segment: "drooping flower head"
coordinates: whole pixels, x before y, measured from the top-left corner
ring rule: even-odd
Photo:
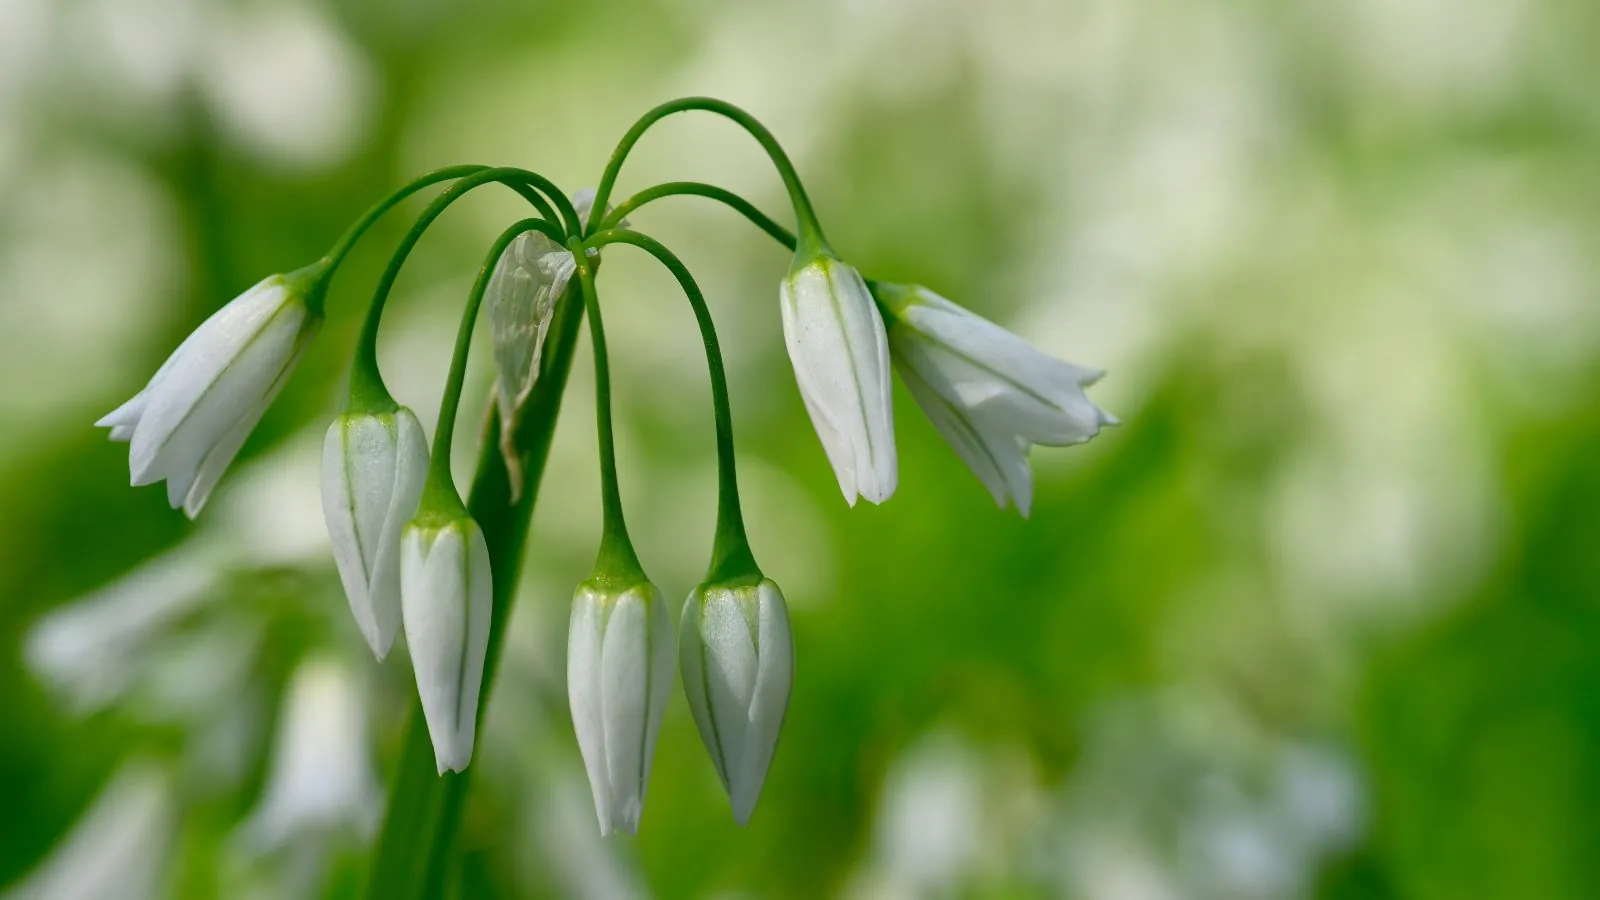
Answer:
[[[1117,419],[1089,400],[1084,390],[1104,374],[1101,370],[1065,362],[1043,353],[1014,334],[922,287],[877,283],[874,290],[884,309],[894,366],[934,426],[981,481],[1003,509],[1009,499],[1025,518],[1030,512],[1033,488],[1027,453],[1030,445],[1065,446],[1094,438],[1102,426],[1118,424]]]
[[[387,413],[349,412],[334,420],[325,437],[322,471],[322,498],[333,554],[350,607],[364,637],[379,660],[387,655],[400,623],[400,538],[405,525],[416,513],[426,479],[429,460],[426,437],[415,415],[405,407]]]
[[[642,811],[657,735],[673,682],[673,634],[670,614],[656,586],[644,581],[623,589],[592,579],[578,586],[572,603],[568,651],[568,690],[574,728],[589,777],[602,836],[613,832],[636,833]]]
[[[401,536],[400,563],[402,618],[424,714],[434,748],[438,773],[464,770],[471,760],[475,741],[478,704],[492,612],[492,574],[486,542],[478,524],[463,511],[456,515],[424,514],[407,525]]]
[[[111,429],[111,439],[128,442],[131,483],[136,486],[167,480],[169,504],[197,516],[216,484],[287,379],[297,359],[320,324],[324,269],[316,264],[291,274],[269,276],[216,312],[182,342],[141,392],[95,424]]]
[[[688,598],[680,627],[679,656],[684,687],[696,725],[728,794],[735,819],[741,825],[747,823],[759,797],[774,754],[788,704],[794,669],[794,652],[785,599],[773,580],[763,578],[756,584],[699,586]]]
[[[890,395],[889,353],[883,320],[860,274],[825,250],[802,258],[799,254],[780,288],[782,323],[787,347],[801,396],[847,501],[853,506],[858,495],[879,504],[894,495],[898,474]]]

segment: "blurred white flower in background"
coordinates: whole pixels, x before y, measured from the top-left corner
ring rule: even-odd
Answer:
[[[298,168],[320,168],[339,163],[358,147],[371,117],[376,87],[361,52],[340,33],[325,11],[307,4],[248,5],[215,22],[207,38],[197,78],[215,113],[232,138],[267,162]]]
[[[873,833],[872,863],[857,883],[855,894],[864,897],[896,897],[959,896],[980,856],[998,805],[987,789],[984,756],[955,733],[930,734],[906,750],[885,778]]]
[[[119,900],[151,900],[164,895],[167,854],[176,826],[176,799],[171,776],[160,764],[138,758],[125,762],[72,828],[36,868],[2,896],[7,900],[80,900],[115,897]]]
[[[371,764],[366,705],[356,672],[338,657],[322,655],[300,662],[287,688],[265,788],[259,805],[237,834],[250,853],[265,852],[297,841],[315,846],[326,832],[343,829],[365,840],[376,825],[381,793]]]
[[[1366,792],[1353,758],[1344,749],[1322,742],[1275,735],[1256,725],[1223,694],[1210,695],[1196,687],[1181,687],[1108,705],[1089,720],[1085,751],[1052,806],[1051,820],[1032,849],[1034,864],[1065,893],[1088,900],[1137,900],[1184,897],[1199,900],[1303,900],[1309,898],[1323,860],[1352,846],[1366,830]]]

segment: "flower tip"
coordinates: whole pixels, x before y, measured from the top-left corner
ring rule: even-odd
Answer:
[[[871,485],[863,486],[860,495],[875,505],[880,505],[892,498],[897,488],[897,484],[891,482],[887,485]],[[852,500],[851,507],[855,506]]]
[[[465,746],[445,746],[436,748],[436,766],[438,775],[442,777],[448,772],[463,773],[471,762],[473,747],[469,744]]]
[[[752,818],[759,795],[759,785],[756,791],[746,796],[740,796],[730,797],[731,810],[735,824],[742,828],[747,827],[750,819]]]

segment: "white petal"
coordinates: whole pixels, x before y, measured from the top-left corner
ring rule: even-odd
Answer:
[[[141,391],[116,409],[104,416],[95,423],[95,427],[111,428],[115,437],[117,428],[130,429],[136,426],[147,401],[148,388]]]
[[[922,379],[915,369],[897,358],[896,367],[909,391],[939,433],[988,490],[998,506],[1004,508],[1012,498],[1024,516],[1031,501],[1031,476],[1024,453],[1019,449],[1015,438],[1007,433],[981,430],[959,411],[952,407]]]
[[[729,784],[725,757],[712,715],[710,695],[709,668],[707,661],[709,649],[702,635],[703,594],[698,588],[688,596],[679,625],[679,665],[685,693],[693,719],[706,747],[718,776],[726,791]]]
[[[212,491],[259,421],[271,399],[270,395],[255,409],[251,410],[232,427],[206,454],[195,471],[192,482],[182,496],[182,509],[191,520],[197,516],[207,501]]]
[[[568,682],[574,725],[590,780],[602,834],[637,831],[662,713],[671,690],[672,666],[670,617],[655,588],[647,584],[631,588],[619,596],[609,595],[586,583],[575,594],[569,637]]]
[[[386,497],[387,511],[381,525],[381,532],[370,560],[371,568],[368,578],[369,600],[377,627],[378,641],[372,647],[380,661],[386,656],[399,626],[401,614],[399,544],[405,526],[416,513],[426,482],[429,459],[426,435],[414,413],[409,408],[401,408],[395,415],[397,444],[395,454],[394,478]]]
[[[758,669],[748,714],[749,730],[739,765],[733,778],[730,799],[736,823],[743,825],[747,823],[758,800],[773,757],[786,713],[793,679],[793,646],[785,601],[773,583],[768,579],[759,586],[757,618],[758,636]]]
[[[301,302],[285,302],[285,290],[279,287],[255,290],[230,303],[202,325],[171,360],[169,369],[149,389],[146,405],[130,446],[130,471],[136,484],[150,482],[152,472],[170,473],[198,465],[206,450],[230,430],[242,412],[266,396],[296,355],[306,331],[308,311]]]
[[[184,495],[183,510],[193,520],[204,506],[214,488],[266,411],[282,390],[315,329],[315,323],[308,329],[302,329],[292,354],[285,363],[277,379],[253,407],[246,408],[237,423],[213,446],[205,453],[196,470],[192,484]]]
[[[372,577],[387,516],[390,511],[390,494],[396,480],[396,435],[391,432],[386,417],[363,414],[348,414],[336,419],[327,432],[324,443],[322,478],[323,507],[334,557],[352,614],[369,645],[381,660],[388,650],[398,618],[398,597],[391,613],[387,636],[372,594]]]
[[[599,596],[588,587],[580,585],[575,595],[570,613],[567,670],[569,702],[574,728],[589,779],[602,836],[613,831],[611,811],[609,770],[605,763],[605,729],[601,693],[601,609]]]
[[[832,422],[827,412],[817,405],[803,385],[800,392],[803,403],[823,447],[828,460],[835,473],[838,484],[848,504],[853,508],[859,495],[856,485],[854,451],[850,442]]]
[[[653,753],[663,716],[674,686],[676,671],[676,642],[671,613],[659,591],[652,587],[652,597],[649,607],[650,622],[649,665],[649,715],[647,727],[647,745],[645,751],[643,779],[648,782],[653,759]]]
[[[613,828],[628,833],[636,833],[642,806],[645,743],[648,737],[648,650],[646,644],[649,611],[645,603],[632,591],[614,602],[605,626],[600,659],[601,701],[605,731],[604,759],[610,790],[608,801]]]
[[[781,285],[780,298],[786,344],[800,389],[848,500],[853,488],[869,500],[880,504],[894,493],[897,477],[888,370],[889,354],[882,319],[858,272],[841,262],[824,257],[791,272]]]
[[[402,618],[439,772],[463,770],[471,760],[475,738],[477,708],[492,600],[488,554],[480,529],[469,519],[459,519],[437,530],[411,525],[403,535],[401,555]]]
[[[711,591],[702,609],[699,630],[706,647],[704,676],[709,708],[720,755],[726,767],[726,786],[731,798],[742,786],[743,765],[751,730],[749,714],[758,672],[755,642],[750,623],[729,591]]]
[[[1105,370],[1064,361],[1045,353],[1001,326],[924,288],[915,290],[915,300],[904,309],[903,316],[917,330],[967,356],[993,366],[1005,376],[1042,387],[1089,386],[1104,377]]]
[[[1007,453],[997,448],[994,452],[1000,463],[1018,513],[1025,519],[1030,516],[1033,496],[1033,482],[1031,469],[1027,457],[1031,446],[1024,440],[1017,437],[1014,441],[1015,453]],[[979,434],[989,434],[981,430]]]
[[[1104,374],[1099,370],[1076,365],[1048,356],[1002,328],[924,290],[901,312],[901,320],[892,337],[896,354],[906,359],[924,378],[927,383],[956,408],[980,413],[996,427],[1012,432],[1034,443],[1061,445],[1082,442],[1096,435],[1107,415],[1088,399],[1083,388]]]

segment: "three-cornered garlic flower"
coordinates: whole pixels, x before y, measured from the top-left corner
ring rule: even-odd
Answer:
[[[922,287],[878,283],[875,290],[885,309],[894,365],[913,396],[939,432],[977,476],[1003,509],[1009,499],[1025,518],[1030,511],[1033,488],[1027,453],[1031,444],[1062,446],[1084,442],[1095,436],[1102,426],[1119,424],[1117,419],[1090,401],[1083,390],[1105,374],[1100,370],[1065,362],[1046,355],[1013,334]]]
[[[680,669],[693,717],[728,795],[736,821],[743,826],[752,814],[774,754],[788,704],[793,676],[793,645],[785,601],[775,582],[763,578],[758,584],[734,586],[700,586],[688,597],[679,631]]]
[[[898,475],[892,419],[888,350],[883,320],[859,272],[826,252],[819,252],[802,261],[798,255],[780,289],[783,331],[800,393],[847,501],[853,506],[858,495],[878,504],[887,500],[896,489]]]
[[[466,512],[444,514],[428,511],[404,527],[400,549],[400,585],[403,624],[427,726],[434,747],[438,773],[464,770],[471,760],[474,746],[478,704],[492,611],[492,580],[489,553],[480,527]]]
[[[349,412],[337,418],[328,429],[324,444],[322,471],[322,501],[334,557],[349,604],[360,630],[380,661],[387,655],[400,623],[399,547],[402,530],[416,512],[426,479],[429,458],[426,437],[414,413],[403,407],[388,413]]]
[[[111,439],[128,442],[131,483],[136,486],[167,480],[169,503],[194,518],[204,505],[213,488],[284,383],[299,356],[320,323],[324,268],[318,264],[288,275],[271,275],[214,313],[174,351],[143,390],[95,424],[111,429]]]
[[[645,796],[656,739],[673,680],[672,648],[673,636],[669,612],[656,587],[643,581],[620,591],[592,580],[580,584],[575,592],[570,621],[567,676],[570,707],[578,743],[588,773],[602,836],[617,831],[636,833]]]

